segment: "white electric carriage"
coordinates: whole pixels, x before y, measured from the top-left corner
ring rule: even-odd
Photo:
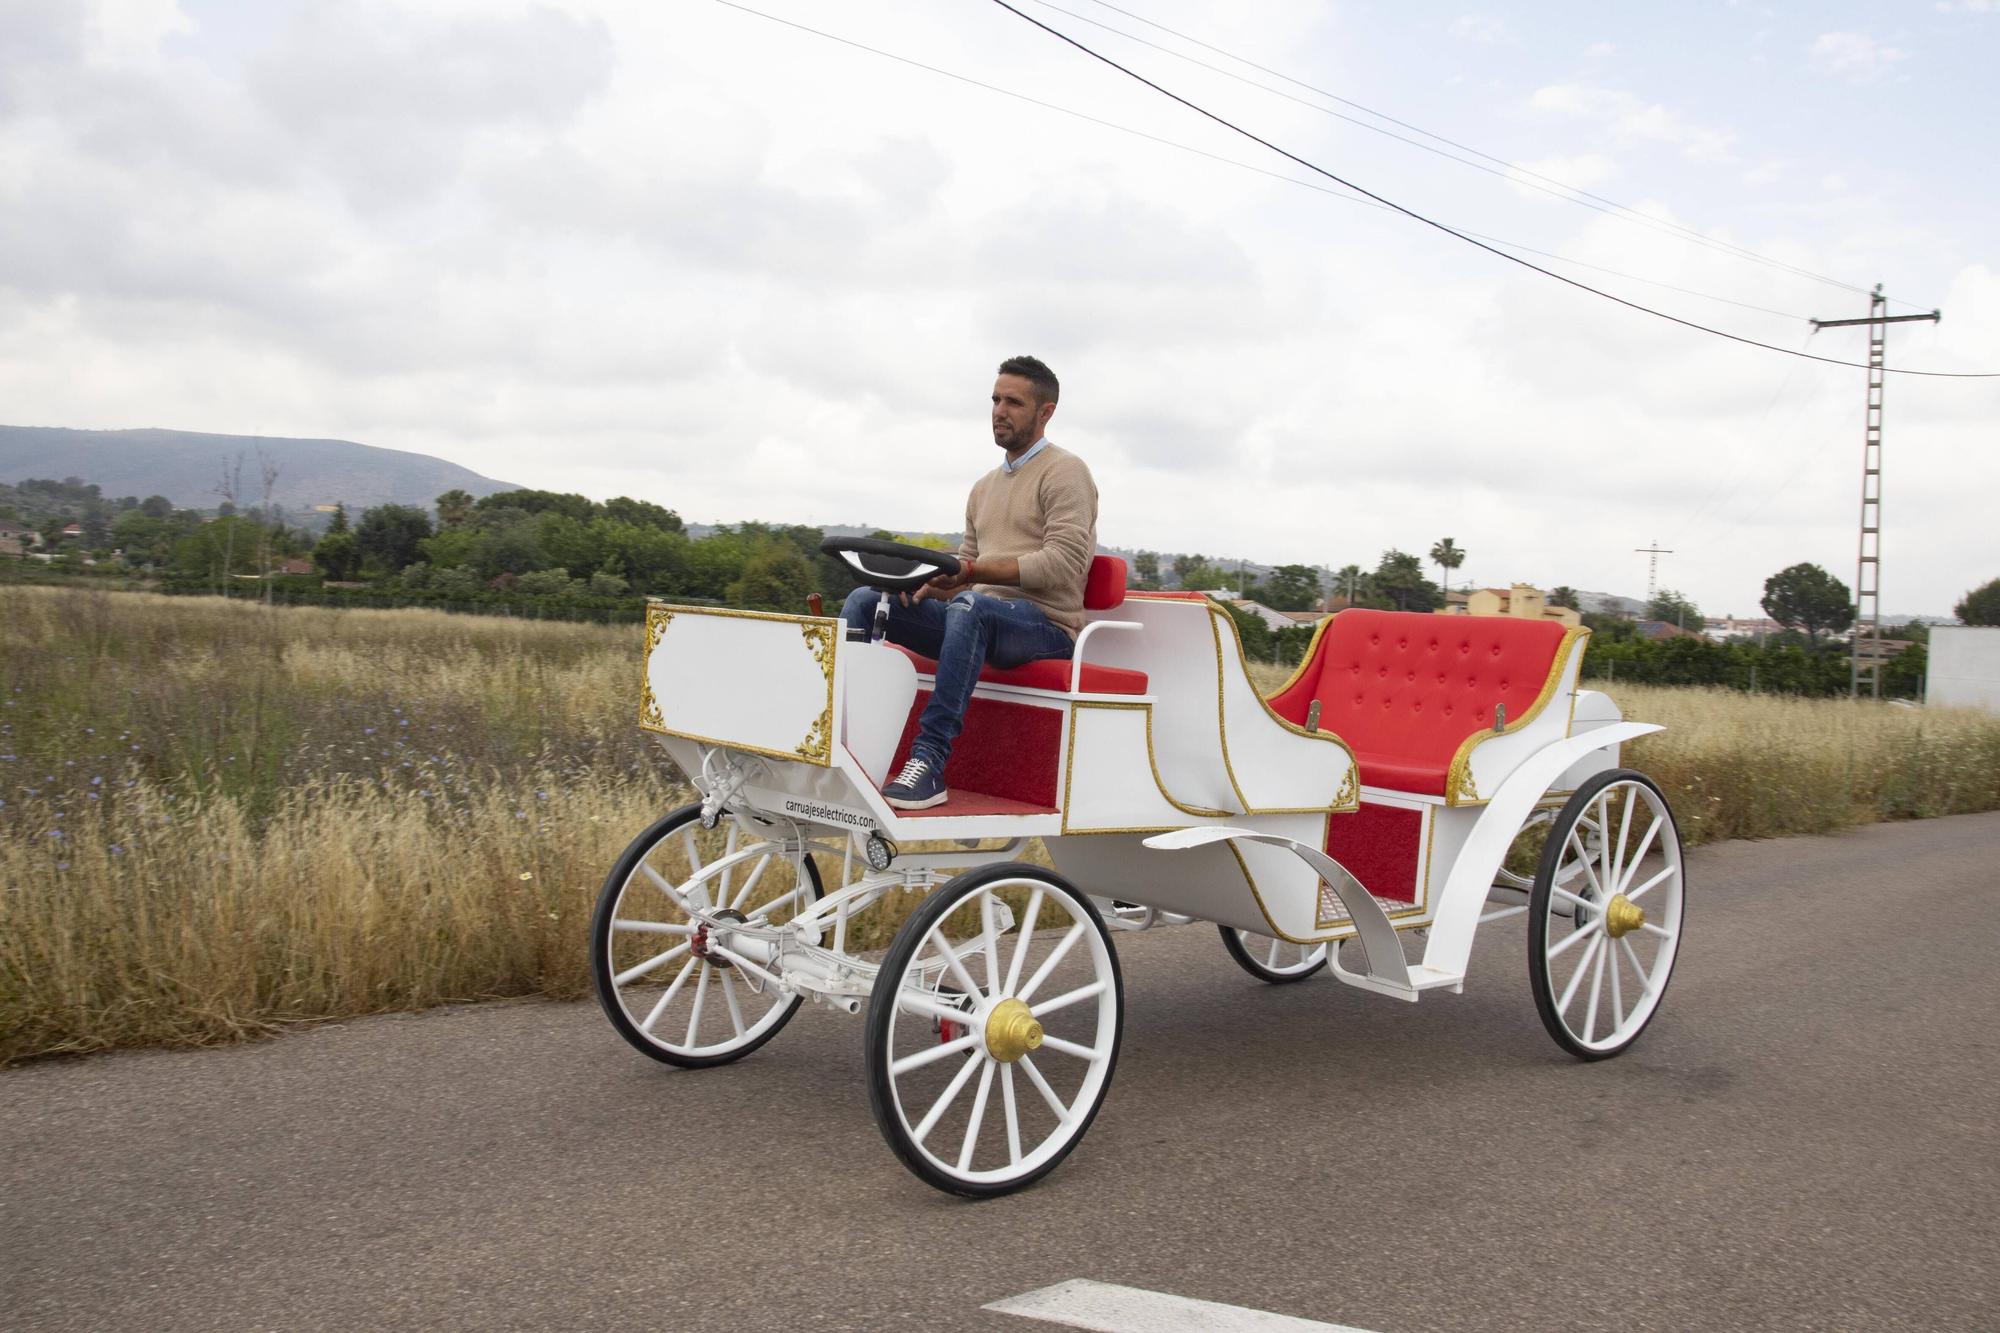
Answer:
[[[1618,765],[1621,744],[1658,727],[1625,721],[1606,695],[1577,687],[1587,632],[1552,622],[1345,610],[1322,624],[1294,677],[1267,698],[1253,685],[1229,614],[1199,594],[1126,592],[1123,561],[1096,558],[1074,659],[983,672],[947,771],[950,801],[919,813],[889,808],[878,789],[903,760],[935,665],[879,638],[888,596],[957,566],[951,555],[862,538],[826,544],[884,596],[873,640],[849,639],[838,619],[655,604],[648,609],[642,719],[701,797],[640,833],[609,873],[591,926],[596,993],[616,1030],[644,1055],[689,1068],[732,1062],[765,1044],[807,1000],[866,1015],[865,1056],[870,1103],[889,1146],[925,1182],[962,1195],[999,1195],[1036,1181],[1076,1146],[1103,1099],[1118,1057],[1124,1003],[1115,932],[1209,920],[1241,967],[1266,982],[1293,983],[1319,973],[1396,1000],[1461,988],[1478,926],[1526,913],[1531,987],[1546,1030],[1570,1054],[1592,1061],[1624,1051],[1656,1013],[1675,961],[1683,915],[1682,846],[1666,799],[1654,781]],[[869,947],[860,923],[909,894],[918,900],[886,949]],[[1038,839],[1051,865],[1026,860]]]

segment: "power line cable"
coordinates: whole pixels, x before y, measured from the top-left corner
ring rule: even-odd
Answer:
[[[1241,161],[983,81],[728,0],[714,0],[719,4],[838,44],[971,86],[1218,163],[1380,212],[1396,212],[1391,205]],[[1605,267],[1486,234],[1467,230],[1464,234],[1526,254],[1707,300],[1805,323],[1808,317],[1795,313],[1769,308]]]
[[[1623,204],[1433,132],[1170,27],[1104,0],[1090,2],[1282,81],[1506,169],[1492,174],[1506,177],[1513,172],[1570,193],[1556,196],[1587,206],[1602,205],[1597,211],[1609,211],[1656,230],[1668,229],[1692,242],[1865,296],[1869,289],[1776,260],[1730,242],[1717,240],[1688,225],[1651,216]],[[1275,90],[1179,52],[1042,0],[1029,0],[1034,3],[1221,74],[1405,143],[1412,141]],[[1893,302],[1917,309],[1934,308],[1892,297]],[[1433,152],[1425,144],[1412,145]],[[1490,171],[1474,163],[1463,164]],[[1450,160],[1465,161],[1445,153]]]
[[[1194,112],[1307,169],[1415,220],[1486,252],[1570,286],[1618,304],[1709,335],[1783,354],[1850,368],[1871,369],[1868,364],[1800,352],[1688,320],[1602,290],[1530,262],[1379,195],[1265,139],[1098,52],[1077,39],[1023,12],[1006,0],[990,0],[994,4],[1053,37]],[[1886,373],[1939,378],[2000,378],[2000,372],[1944,372],[1885,367]]]

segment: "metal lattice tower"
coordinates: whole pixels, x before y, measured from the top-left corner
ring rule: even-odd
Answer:
[[[1869,332],[1868,377],[1855,590],[1855,612],[1850,655],[1850,696],[1860,698],[1863,678],[1867,678],[1871,697],[1881,697],[1880,578],[1882,515],[1882,432],[1886,326],[1891,323],[1918,321],[1937,322],[1941,317],[1939,310],[1922,315],[1888,316],[1881,284],[1877,284],[1872,294],[1868,318],[1811,322],[1815,331],[1825,327],[1868,326]]]
[[[1671,548],[1658,548],[1656,538],[1654,544],[1647,548],[1635,548],[1636,553],[1649,554],[1649,567],[1647,591],[1647,598],[1649,605],[1657,595],[1657,571],[1659,555],[1673,553]]]

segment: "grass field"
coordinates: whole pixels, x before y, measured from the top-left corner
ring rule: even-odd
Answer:
[[[0,595],[0,1063],[56,1052],[228,1041],[304,1022],[485,997],[584,994],[587,914],[604,873],[631,835],[688,796],[634,724],[640,630],[403,611],[266,610],[221,601],[13,586]],[[2000,719],[1702,691],[1619,689],[1627,713],[1671,728],[1631,746],[1627,760],[1661,780],[1691,841],[1826,831],[1871,820],[2000,808]]]

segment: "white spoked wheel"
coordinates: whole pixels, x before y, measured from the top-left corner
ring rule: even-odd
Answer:
[[[1529,903],[1529,965],[1536,1006],[1550,1035],[1566,1050],[1585,1060],[1607,1059],[1629,1047],[1656,1013],[1671,975],[1682,931],[1685,881],[1681,841],[1670,810],[1657,785],[1640,773],[1620,770],[1595,775],[1573,794],[1557,815],[1543,852]]]
[[[1024,1188],[1054,1168],[1080,1140],[1101,1104],[1115,1066],[1122,1029],[1122,981],[1107,929],[1088,898],[1052,871],[1012,862],[967,872],[933,893],[903,925],[881,967],[871,997],[864,1044],[871,1104],[884,1138],[911,1172],[940,1190],[970,1196],[994,1196]]]
[[[1271,984],[1283,984],[1304,980],[1324,968],[1328,960],[1329,946],[1326,942],[1302,943],[1283,940],[1232,927],[1218,926],[1225,949],[1240,966],[1254,977]]]
[[[685,1067],[707,1067],[742,1058],[774,1036],[802,1004],[799,995],[784,996],[707,949],[708,932],[679,907],[675,892],[698,909],[735,920],[780,924],[813,904],[823,893],[818,872],[809,856],[785,852],[780,844],[726,814],[714,830],[701,828],[699,806],[688,806],[664,817],[638,836],[619,858],[601,890],[591,929],[591,967],[597,998],[613,1026],[629,1044],[654,1059]]]

